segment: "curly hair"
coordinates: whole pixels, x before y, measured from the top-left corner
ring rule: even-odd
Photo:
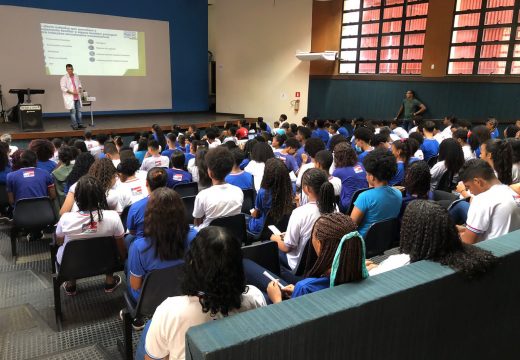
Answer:
[[[86,145],[84,141],[80,139],[76,140],[75,139],[73,146],[75,148],[79,151],[78,152],[84,153],[88,152],[87,146]]]
[[[150,247],[155,250],[155,257],[165,261],[179,259],[184,256],[184,244],[189,230],[189,226],[185,216],[185,208],[183,202],[178,193],[171,189],[164,187],[159,187],[151,193],[145,212],[144,223],[144,234],[150,241]]]
[[[93,176],[97,178],[100,182],[104,191],[108,192],[113,185],[114,180],[117,175],[117,171],[113,164],[111,160],[107,158],[101,158],[103,159],[98,159],[94,161],[88,172],[88,174]]]
[[[473,151],[476,151],[480,146],[480,145],[484,143],[491,138],[490,132],[489,131],[486,126],[482,125],[481,125],[474,127],[471,131],[471,133],[468,139],[468,143]]]
[[[319,138],[311,138],[306,140],[304,147],[305,148],[305,152],[312,158],[314,158],[319,151],[324,150],[326,149],[324,142]]]
[[[328,181],[329,175],[324,171],[317,168],[311,168],[304,172],[302,179],[302,187],[307,186],[312,193],[316,196],[319,210],[321,214],[330,213],[335,212],[336,203],[333,185]]]
[[[242,260],[242,253],[239,241],[230,234],[225,228],[210,226],[201,230],[193,240],[188,251],[185,256],[185,273],[182,288],[185,295],[198,297],[204,313],[209,313],[213,316],[219,313],[226,317],[234,309],[239,309],[241,305],[242,295],[247,289]]]
[[[465,162],[463,150],[458,141],[452,138],[443,140],[439,147],[438,161],[444,161],[447,170],[453,174],[457,174],[464,163]]]
[[[95,158],[89,153],[82,153],[77,156],[74,164],[72,169],[67,178],[67,183],[68,187],[72,186],[75,183],[84,175],[87,174],[90,168],[95,161]]]
[[[93,176],[89,175],[82,176],[77,183],[75,192],[74,193],[74,198],[79,210],[82,211],[89,211],[90,215],[90,224],[95,222],[93,212],[96,211],[98,216],[98,221],[102,221],[103,217],[102,210],[107,210],[109,209],[106,197],[106,194],[100,182]]]
[[[271,203],[271,207],[269,211],[269,216],[273,219],[279,219],[292,211],[292,189],[291,182],[288,170],[284,163],[279,159],[274,158],[266,160],[264,174],[260,187],[269,190],[265,195],[267,197],[269,192],[272,198]]]
[[[430,169],[428,165],[425,161],[416,161],[409,166],[406,171],[404,180],[403,184],[408,194],[415,195],[419,198],[427,199],[431,184],[431,176]]]
[[[392,154],[387,151],[383,149],[376,149],[369,152],[363,160],[363,164],[365,171],[373,176],[380,181],[390,181],[395,175],[397,171],[397,162],[395,158]]]
[[[334,151],[334,160],[336,168],[340,168],[354,166],[358,161],[357,155],[355,151],[349,143],[345,142],[341,142],[335,146]]]
[[[484,273],[498,261],[490,252],[474,246],[463,244],[460,238],[455,224],[448,214],[447,210],[435,202],[424,200],[417,200],[410,203],[405,210],[402,221],[400,239],[400,252],[410,255],[411,262],[416,262],[422,260],[431,260],[450,267],[468,277],[478,276]]]
[[[346,137],[340,134],[336,134],[331,137],[328,146],[329,144],[329,150],[333,152],[334,154],[335,148],[336,146],[341,143],[348,143],[348,141]]]
[[[493,166],[498,175],[498,178],[503,184],[510,185],[512,184],[512,176],[513,154],[511,145],[508,141],[500,139],[491,139],[486,141],[483,145],[484,145],[487,153],[491,154],[491,158],[493,162]]]
[[[30,150],[36,153],[38,161],[43,161],[41,162],[47,161],[54,156],[54,146],[51,141],[44,139],[35,139],[30,142],[29,146],[29,150]]]
[[[306,263],[305,277],[321,277],[326,276],[332,265],[339,244],[343,236],[351,232],[356,230],[357,226],[350,217],[336,211],[335,213],[326,214],[317,219],[313,227],[312,235],[320,244],[320,253],[313,264]],[[334,285],[339,285],[344,283],[362,280],[362,262],[363,244],[358,236],[344,243],[340,256],[340,263]]]
[[[234,164],[234,159],[232,153],[225,147],[218,147],[209,150],[205,157],[206,164],[208,169],[211,173],[213,178],[220,181],[223,181],[233,168]]]
[[[364,141],[365,143],[369,144],[371,140],[374,133],[372,130],[367,127],[359,127],[355,129],[354,134],[355,139],[358,140]]]
[[[72,148],[68,146],[61,146],[58,151],[58,158],[64,165],[69,166],[75,155],[75,150]]]
[[[140,167],[139,160],[135,158],[126,158],[119,163],[117,167],[117,172],[121,174],[126,177],[128,177],[133,176]]]

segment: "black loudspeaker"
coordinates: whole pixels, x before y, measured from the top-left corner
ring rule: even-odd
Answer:
[[[19,111],[18,115],[20,127],[22,131],[43,131],[42,112],[42,106],[39,104],[19,104]]]

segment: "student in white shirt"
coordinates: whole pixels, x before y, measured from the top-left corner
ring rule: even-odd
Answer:
[[[280,252],[281,266],[290,271],[294,271],[298,264],[308,240],[310,239],[313,226],[315,221],[323,214],[334,212],[336,208],[333,184],[328,181],[329,175],[322,170],[314,168],[306,171],[302,180],[302,189],[308,198],[308,203],[297,208],[291,214],[286,232],[281,235],[272,235],[271,240],[276,241]],[[290,283],[294,283],[294,278],[283,277]]]
[[[439,149],[438,162],[430,169],[431,177],[431,192],[436,190],[443,175],[444,175],[448,170],[455,179],[451,181],[455,184],[457,183],[456,177],[460,169],[464,163],[464,155],[461,147],[455,139],[450,138],[443,141],[440,145]],[[444,191],[453,190],[451,189],[439,189]]]
[[[421,133],[417,132],[414,132],[410,134],[409,139],[414,141],[410,141],[410,144],[412,149],[413,157],[414,157],[420,160],[424,160],[424,154],[420,147],[423,143],[424,139]]]
[[[444,208],[435,202],[424,200],[415,200],[407,206],[402,220],[400,236],[400,248],[401,254],[391,256],[378,266],[367,260],[370,276],[372,276],[422,260],[430,260],[450,267],[468,277],[473,277],[484,274],[487,270],[495,264],[497,259],[490,252],[477,247],[462,243],[455,225]],[[436,226],[431,226],[433,221]]]
[[[502,184],[511,185],[513,182],[512,176],[513,162],[513,157],[511,144],[508,141],[500,139],[490,139],[480,145],[480,158],[484,160],[494,169],[498,179]]]
[[[212,182],[212,186],[199,192],[195,200],[193,213],[194,223],[200,229],[208,226],[212,220],[223,217],[236,215],[240,213],[243,201],[243,192],[239,187],[225,183],[225,178],[232,170],[234,163],[234,159],[230,151],[225,147],[218,147],[207,152],[205,159],[208,170],[208,174]]]
[[[452,137],[453,130],[452,129],[452,125],[456,124],[458,119],[453,116],[446,116],[443,120],[443,124],[445,127],[442,132],[442,135],[443,139],[447,139]]]
[[[313,163],[315,164],[315,168],[320,169],[326,172],[329,176],[328,180],[333,186],[334,190],[334,194],[337,198],[341,195],[342,183],[341,179],[330,174],[329,170],[333,162],[333,157],[331,152],[327,150],[321,150],[314,156]],[[308,202],[308,198],[306,194],[302,191],[300,198],[300,205],[304,205]]]
[[[169,168],[169,157],[160,155],[160,150],[159,143],[153,139],[148,141],[148,151],[149,157],[145,157],[143,161],[141,166],[141,170],[147,171],[154,167],[158,167]]]
[[[265,298],[259,289],[250,285],[246,285],[240,245],[225,229],[217,227],[209,227],[200,231],[191,243],[190,251],[185,255],[185,274],[182,285],[183,295],[167,298],[156,310],[151,321],[146,325],[136,352],[136,359],[185,359],[185,339],[186,333],[191,327],[253,309],[261,307],[266,305]]]
[[[221,145],[221,141],[217,138],[217,134],[215,130],[211,128],[206,131],[206,137],[209,145],[209,149],[215,148]]]
[[[115,168],[117,168],[117,167],[121,161],[120,158],[119,152],[115,143],[111,141],[107,141],[104,146],[104,152],[106,157],[111,160]]]
[[[92,154],[95,155],[99,152],[99,142],[95,140],[92,139],[92,132],[87,130],[84,134],[84,141],[88,151]]]
[[[453,138],[461,145],[463,152],[464,156],[464,160],[467,161],[475,158],[475,155],[471,148],[471,146],[467,143],[468,135],[468,131],[461,128],[458,128],[453,134]]]
[[[248,164],[243,170],[253,175],[255,189],[258,193],[261,185],[266,161],[271,158],[274,158],[274,154],[272,149],[267,143],[263,142],[258,142],[253,148],[251,154],[251,160]]]
[[[71,240],[113,236],[115,240],[122,258],[126,258],[126,249],[123,241],[124,229],[119,215],[116,211],[109,210],[105,193],[101,183],[94,177],[90,175],[86,175],[77,182],[76,190],[74,197],[78,207],[77,211],[65,213],[61,217],[57,225],[56,232],[56,243],[62,245],[58,250],[57,259],[57,263],[61,265],[64,249]],[[107,274],[105,282],[105,292],[110,293],[121,284],[121,278],[117,275]],[[69,280],[63,284],[66,294],[71,296],[76,294],[76,284],[75,280]]]
[[[409,136],[408,132],[403,128],[399,125],[401,125],[401,121],[399,120],[392,120],[390,124],[390,128],[394,134],[398,136],[401,139],[407,139]]]
[[[130,193],[131,197],[131,205],[138,201],[148,196],[148,191],[146,185],[146,177],[142,177],[137,176],[137,172],[140,166],[138,160],[134,157],[125,159],[118,165],[117,170],[119,176],[120,182],[119,186],[123,189],[125,189]]]
[[[323,141],[319,138],[310,138],[305,141],[304,147],[305,151],[302,155],[302,165],[299,170],[296,182],[296,186],[301,189],[302,185],[302,179],[304,174],[308,169],[315,168],[315,162],[314,158],[319,151],[325,150],[325,145]],[[307,163],[307,155],[311,161]]]
[[[498,180],[492,167],[482,159],[475,159],[467,162],[462,168],[459,175],[466,188],[474,195],[469,208],[465,227],[458,227],[461,234],[462,241],[469,244],[473,244],[477,242],[498,237],[513,231],[520,229],[520,196],[509,187],[503,184]]]

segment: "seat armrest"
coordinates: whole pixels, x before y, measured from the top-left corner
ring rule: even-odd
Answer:
[[[50,244],[49,245],[51,257],[51,265],[52,271],[53,273],[57,273],[56,269],[57,253],[58,250],[60,246],[56,242],[56,237],[54,233],[52,235],[52,240]]]
[[[137,305],[132,296],[129,294],[128,289],[125,289],[124,293],[124,297],[126,308],[132,318],[135,318],[137,314],[136,315]]]

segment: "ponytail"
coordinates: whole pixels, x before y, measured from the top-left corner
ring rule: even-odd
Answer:
[[[394,142],[393,144],[395,147],[399,152],[399,156],[405,160],[403,161],[405,169],[408,165],[410,159],[414,153],[412,145],[408,139],[402,139],[404,140],[399,140]]]
[[[513,163],[512,158],[512,150],[511,145],[509,142],[499,139],[491,139],[485,142],[486,148],[486,152],[490,153],[493,161],[493,166],[496,172],[497,172],[498,178],[503,184],[510,185],[512,184],[512,167]]]
[[[320,186],[317,203],[321,215],[322,214],[331,213],[335,211],[335,199],[334,188],[332,184],[327,180]]]

